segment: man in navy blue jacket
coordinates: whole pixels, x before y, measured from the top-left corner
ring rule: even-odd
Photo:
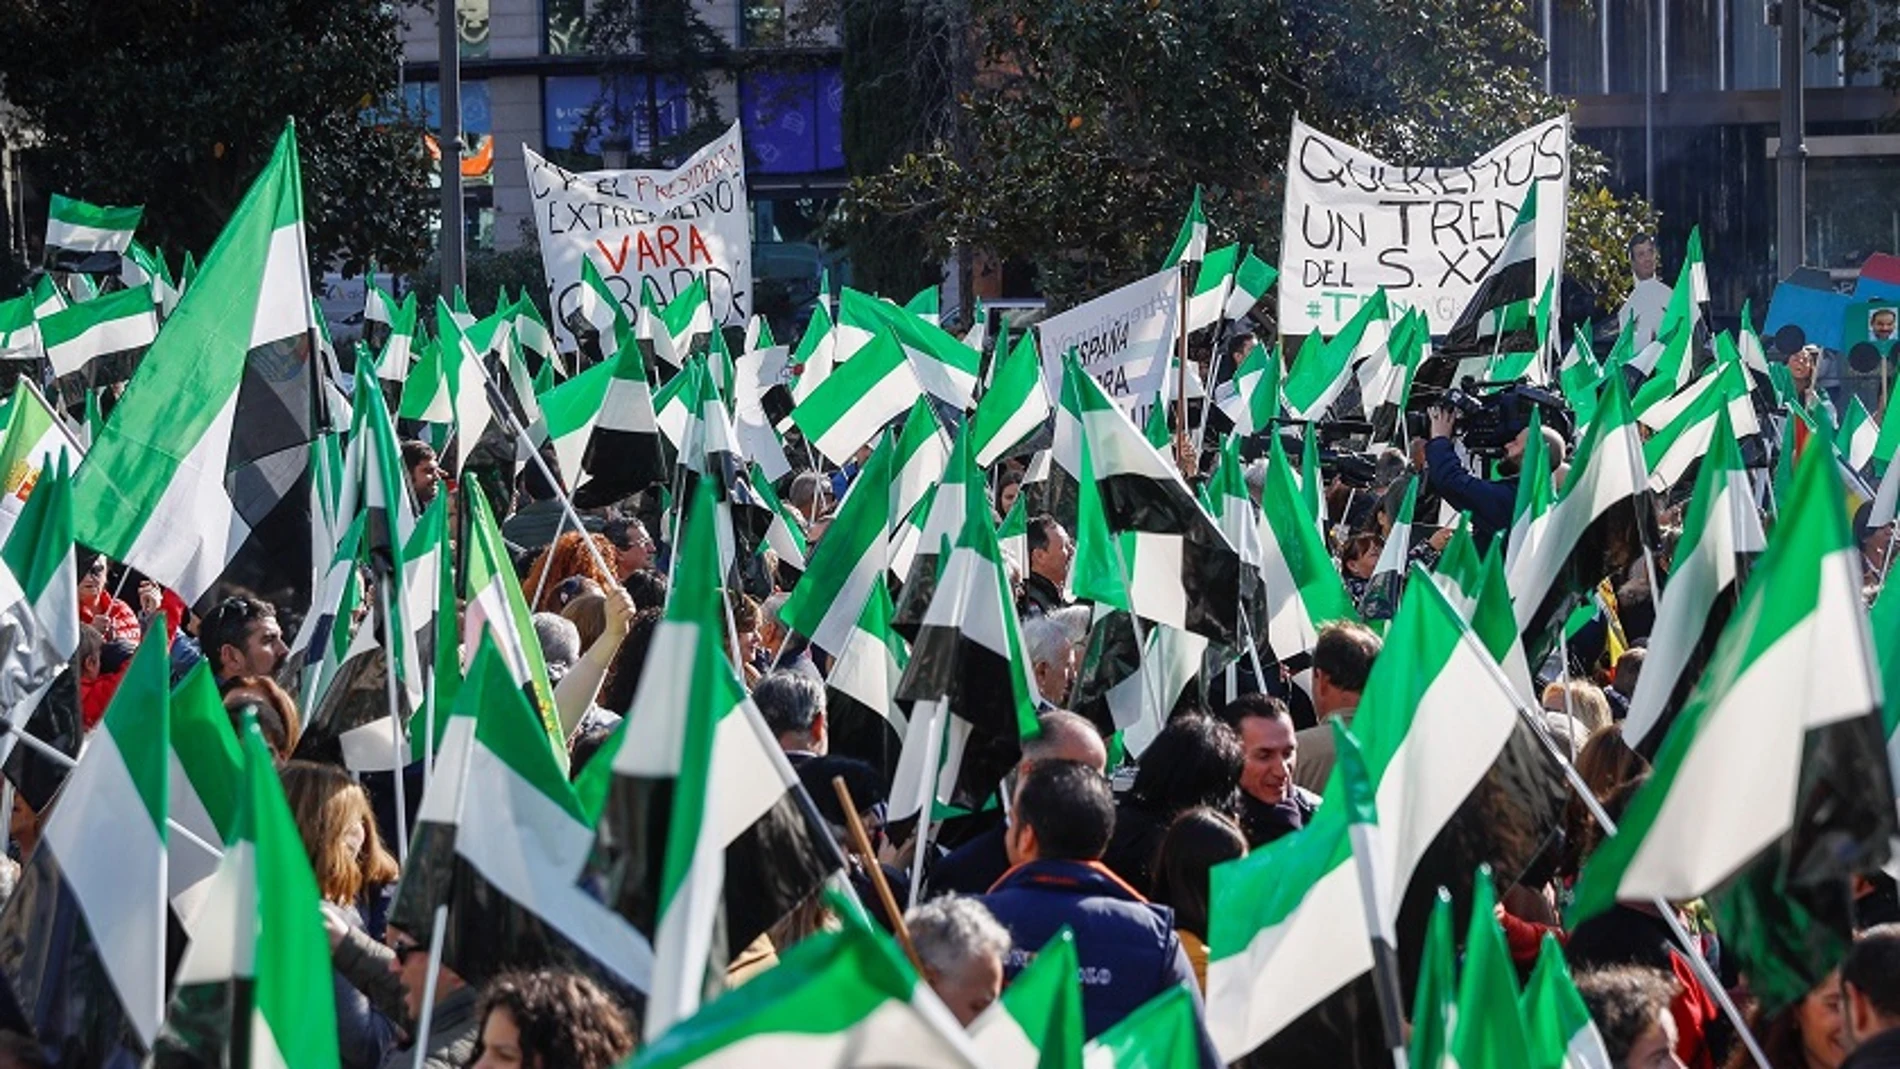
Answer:
[[[1007,844],[1012,867],[982,901],[1012,936],[1012,947],[1004,966],[1010,980],[1066,925],[1074,934],[1079,961],[1085,1031],[1091,1039],[1117,1023],[1146,1002],[1177,985],[1186,985],[1200,1009],[1200,991],[1174,928],[1172,910],[1149,902],[1100,863],[1113,831],[1115,808],[1109,783],[1099,771],[1079,763],[1059,760],[1036,763],[1019,784],[1010,816]],[[1202,1062],[1208,1067],[1221,1065],[1203,1026],[1201,1030]]]
[[[1511,529],[1517,494],[1517,471],[1528,444],[1529,430],[1522,430],[1505,447],[1500,468],[1512,474],[1508,480],[1488,481],[1471,474],[1458,457],[1452,438],[1456,428],[1456,415],[1446,407],[1434,406],[1429,411],[1431,436],[1425,448],[1428,485],[1452,508],[1470,513],[1472,538],[1480,552],[1487,549],[1492,538]],[[1565,440],[1552,428],[1542,429],[1548,461],[1555,472],[1565,459]]]

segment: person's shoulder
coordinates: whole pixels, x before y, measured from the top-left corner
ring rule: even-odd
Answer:
[[[1295,784],[1292,789],[1295,806],[1309,815],[1317,810],[1322,800],[1322,795],[1312,790]]]

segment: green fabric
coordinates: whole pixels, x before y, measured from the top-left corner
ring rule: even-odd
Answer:
[[[169,646],[164,627],[154,627],[146,634],[105,711],[102,726],[114,742],[161,842],[167,839],[170,732],[170,669]]]
[[[1412,1032],[1408,1049],[1410,1066],[1420,1069],[1440,1069],[1449,1051],[1450,1030],[1457,997],[1457,948],[1453,934],[1453,904],[1448,892],[1441,887],[1435,898],[1427,926],[1411,1017]]]
[[[1490,868],[1481,867],[1474,880],[1474,896],[1449,1050],[1459,1069],[1519,1069],[1530,1064],[1530,1056],[1519,1012],[1516,974],[1504,936],[1494,915],[1495,899]]]

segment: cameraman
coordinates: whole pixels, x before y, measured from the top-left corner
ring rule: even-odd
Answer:
[[[1461,463],[1452,439],[1457,429],[1457,410],[1435,404],[1428,409],[1431,436],[1425,447],[1427,476],[1430,486],[1453,508],[1471,513],[1473,539],[1480,553],[1486,550],[1494,536],[1511,528],[1517,493],[1517,475],[1528,440],[1529,428],[1523,429],[1505,444],[1499,468],[1511,477],[1494,482],[1476,477]],[[1552,428],[1544,427],[1543,436],[1553,473],[1566,458],[1563,437]]]

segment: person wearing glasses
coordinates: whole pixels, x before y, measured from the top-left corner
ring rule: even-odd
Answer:
[[[227,598],[214,607],[201,621],[199,635],[203,656],[212,663],[215,678],[220,682],[239,676],[275,677],[289,654],[274,606],[254,597],[240,595]]]
[[[96,554],[78,561],[78,603],[80,623],[95,628],[106,641],[122,637],[137,644],[142,634],[138,616],[126,602],[112,596],[108,589],[108,562],[105,556]]]
[[[479,992],[447,967],[438,968],[434,1007],[428,1035],[416,1041],[412,1035],[421,1013],[428,969],[428,945],[393,925],[385,930],[385,943],[378,943],[360,928],[339,922],[328,910],[323,914],[336,971],[366,996],[376,1010],[402,1025],[412,1036],[410,1045],[391,1050],[383,1058],[377,1069],[407,1069],[415,1064],[415,1043],[422,1043],[424,1069],[461,1069],[473,1059],[482,1021],[478,1013]]]

